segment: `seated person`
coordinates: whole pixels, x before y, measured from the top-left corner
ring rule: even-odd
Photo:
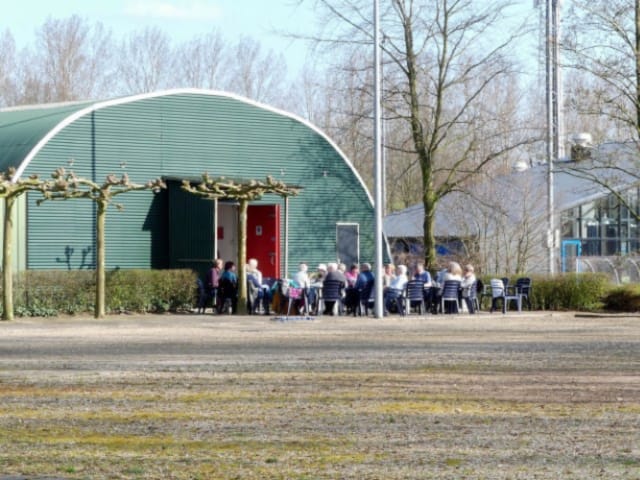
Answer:
[[[249,259],[246,267],[247,275],[247,279],[250,289],[254,291],[253,301],[249,306],[250,313],[256,313],[261,303],[262,303],[265,314],[269,315],[269,308],[271,300],[271,290],[269,285],[263,283],[262,273],[258,269],[258,261],[254,258]]]
[[[424,268],[424,263],[420,262],[416,264],[416,269],[414,275],[414,279],[422,281],[424,284],[424,303],[427,310],[431,310],[432,294],[431,296],[432,288],[432,281],[430,273]]]
[[[468,312],[474,314],[474,307],[473,298],[477,292],[471,292],[471,288],[475,288],[476,281],[476,277],[474,272],[474,268],[471,264],[467,264],[464,268],[464,272],[462,280],[461,285],[462,290],[461,295],[465,302],[467,306]]]
[[[295,287],[302,289],[303,293],[301,298],[296,300],[294,306],[298,312],[302,310],[309,311],[308,305],[310,290],[310,279],[308,273],[308,267],[306,263],[300,262],[298,272],[293,276],[292,283]]]
[[[327,273],[323,281],[323,289],[328,281],[336,281],[340,282],[341,286],[341,292],[345,287],[347,282],[345,277],[343,273],[338,269],[338,265],[335,263],[329,263],[327,266]],[[325,301],[324,303],[325,307],[324,314],[331,314],[334,310],[335,305],[336,301]]]
[[[323,263],[319,264],[316,272],[310,275],[309,279],[310,287],[308,292],[308,296],[309,304],[312,310],[316,310],[318,303],[318,292],[322,287],[324,279],[327,274],[327,265]]]
[[[347,283],[347,287],[354,287],[358,277],[359,273],[359,268],[357,264],[352,264],[354,265],[351,265],[348,271],[344,273]]]
[[[218,296],[219,279],[222,272],[223,262],[221,259],[215,259],[211,267],[207,273],[206,284],[211,301],[214,312],[218,310],[219,307]]]
[[[396,275],[391,282],[389,286],[384,293],[384,298],[385,310],[387,313],[391,310],[394,303],[396,304],[399,313],[402,314],[403,310],[402,300],[397,300],[403,298],[406,285],[408,282],[408,278],[406,274],[408,268],[404,265],[398,265],[396,268]]]
[[[388,288],[391,282],[395,277],[395,266],[392,264],[385,264],[384,266],[383,283],[383,287],[384,289]]]
[[[453,261],[449,263],[447,267],[437,272],[435,284],[435,289],[432,293],[432,313],[437,313],[439,310],[444,282],[448,280],[453,280],[462,281],[462,270],[459,263]]]
[[[347,313],[354,313],[357,306],[359,297],[358,292],[355,286],[359,273],[359,268],[357,264],[353,264],[344,274],[347,284],[345,291],[345,306],[347,310]]]
[[[219,308],[219,313],[222,313],[225,308],[226,303],[230,301],[232,313],[235,313],[237,309],[238,285],[238,280],[235,263],[231,261],[227,261],[225,264],[224,270],[221,275],[220,274],[218,292],[220,297]]]
[[[306,263],[302,262],[299,265],[299,269],[292,279],[295,284],[298,288],[308,289],[310,286],[310,281],[308,273],[308,267]]]
[[[354,310],[354,315],[357,310],[361,302],[368,302],[371,296],[371,291],[373,287],[375,279],[369,263],[363,263],[360,268],[360,272],[354,285],[354,289],[357,293],[356,304]]]

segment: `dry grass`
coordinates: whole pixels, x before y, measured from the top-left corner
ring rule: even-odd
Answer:
[[[484,316],[369,319],[324,318],[313,321],[281,323],[258,317],[167,316],[115,317],[99,322],[89,319],[22,320],[0,324],[0,472],[7,475],[52,476],[73,479],[431,479],[640,479],[640,320],[632,317],[577,318],[570,314]]]

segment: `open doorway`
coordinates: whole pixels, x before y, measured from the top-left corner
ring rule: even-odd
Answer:
[[[217,256],[225,261],[234,261],[237,265],[238,257],[238,204],[219,201],[217,213],[216,244]]]
[[[272,205],[249,205],[247,212],[247,259],[254,258],[258,261],[258,266],[264,277],[280,278],[280,205],[274,204]],[[226,203],[221,200],[218,204],[217,219],[217,248],[218,256],[224,260],[238,261],[238,205],[234,203]]]

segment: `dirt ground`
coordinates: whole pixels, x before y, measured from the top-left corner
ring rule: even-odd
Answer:
[[[506,315],[482,313],[478,315],[373,318],[321,317],[311,320],[276,321],[264,316],[236,317],[206,315],[116,316],[99,321],[89,318],[23,319],[0,323],[0,478],[140,479],[640,479],[640,317],[628,316],[580,316],[569,313],[515,313]]]

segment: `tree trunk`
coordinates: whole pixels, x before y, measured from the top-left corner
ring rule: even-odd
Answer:
[[[9,196],[5,198],[4,240],[3,251],[3,311],[2,320],[12,321],[14,317],[13,296],[12,248],[13,232],[13,209],[15,201],[15,197]]]
[[[248,200],[240,200],[238,230],[238,297],[237,312],[240,314],[247,314],[247,273],[245,268],[247,259],[246,257],[247,239],[247,220]]]
[[[436,197],[432,190],[433,189],[425,189],[423,195],[424,216],[423,220],[424,244],[424,261],[426,269],[435,269],[437,265],[436,260],[436,243],[434,235],[434,230],[435,214],[437,202]]]
[[[94,316],[96,318],[103,318],[105,315],[105,292],[106,288],[105,273],[105,224],[107,203],[98,201],[97,204],[96,229],[96,294]]]
[[[635,0],[635,63],[636,85],[635,84],[636,91],[635,106],[636,112],[636,138],[640,140],[640,0]]]

